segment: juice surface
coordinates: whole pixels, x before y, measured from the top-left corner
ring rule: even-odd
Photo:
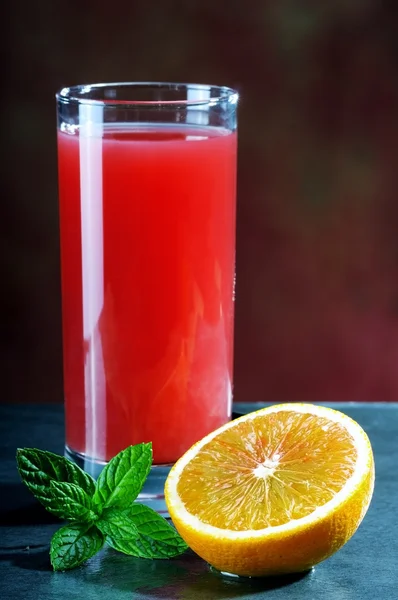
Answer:
[[[61,239],[65,401],[66,405],[66,442],[70,449],[98,460],[108,460],[126,446],[145,441],[153,441],[154,465],[173,462],[196,441],[230,418],[232,385],[235,236],[236,134],[215,128],[120,125],[91,137],[78,132],[58,131]]]

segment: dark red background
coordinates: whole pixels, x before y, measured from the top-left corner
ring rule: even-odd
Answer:
[[[12,0],[5,11],[2,39],[5,59],[2,92],[2,198],[0,206],[1,346],[2,391],[0,401],[62,402],[62,366],[54,93],[60,87],[77,83],[119,80],[167,80],[224,84],[238,88],[241,94],[238,204],[235,399],[272,401],[293,400],[398,400],[398,5],[395,0],[273,1],[174,0],[145,2],[49,1]]]

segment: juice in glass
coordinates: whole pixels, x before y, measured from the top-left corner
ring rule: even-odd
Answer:
[[[232,392],[235,238],[236,132],[220,127],[162,123],[119,123],[103,123],[101,131],[83,135],[79,127],[60,126],[58,132],[59,181],[61,239],[65,409],[67,450],[73,454],[103,463],[130,444],[152,440],[154,465],[173,463],[195,442],[230,419]]]

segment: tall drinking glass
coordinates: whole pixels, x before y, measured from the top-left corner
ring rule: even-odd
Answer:
[[[164,479],[171,465],[195,442],[230,419],[232,395],[237,127],[236,123],[237,93],[229,88],[204,85],[160,83],[119,83],[76,86],[62,89],[57,95],[59,184],[61,246],[66,455],[95,476],[114,455],[132,443],[153,442],[153,468],[139,499],[162,511]]]

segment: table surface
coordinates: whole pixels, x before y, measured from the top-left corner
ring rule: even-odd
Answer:
[[[398,403],[374,404],[338,403],[333,405],[358,421],[368,433],[375,453],[376,471],[376,484],[373,500],[364,521],[355,535],[339,552],[307,574],[278,578],[244,580],[226,579],[212,572],[205,563],[190,551],[176,559],[166,561],[137,559],[105,549],[82,567],[65,573],[53,573],[49,561],[49,540],[61,523],[41,507],[21,482],[16,470],[15,453],[17,447],[37,447],[59,453],[63,453],[63,412],[60,406],[0,406],[0,599],[47,600],[61,598],[67,600],[144,600],[162,598],[183,600],[252,599],[264,598],[271,600],[284,598],[314,600],[392,600],[397,597],[398,573],[397,519],[396,515],[398,492]],[[237,412],[258,409],[259,403],[235,406]]]

